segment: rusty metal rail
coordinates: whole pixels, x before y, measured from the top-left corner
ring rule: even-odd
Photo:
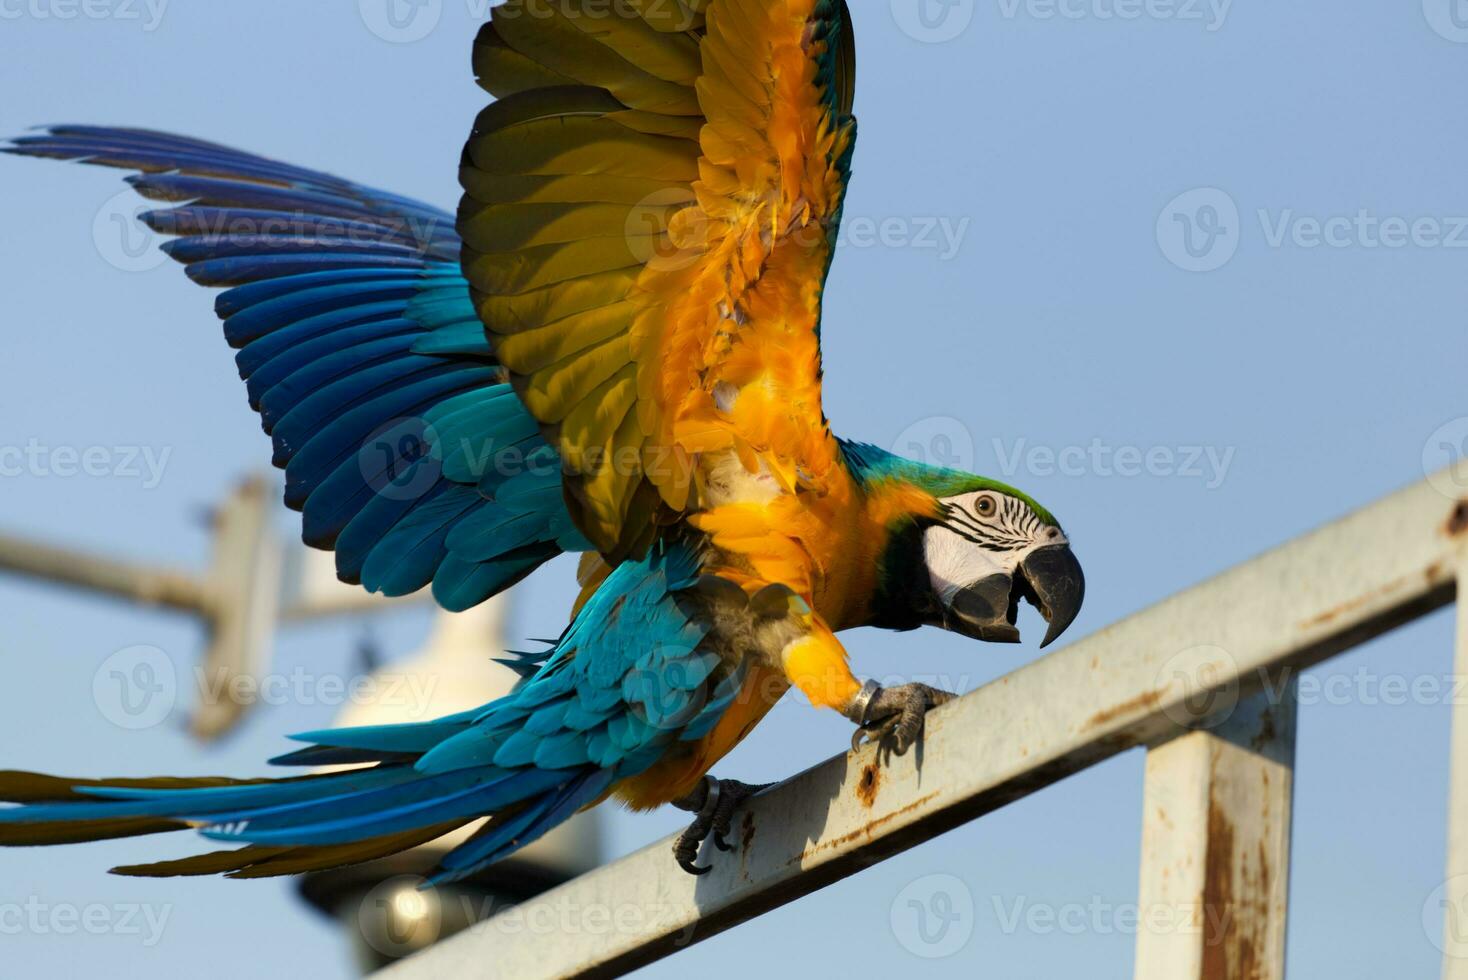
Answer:
[[[456,976],[538,978],[620,974],[773,909],[1131,748],[1147,749],[1141,899],[1221,924],[1218,929],[1139,931],[1136,976],[1164,980],[1212,977],[1283,977],[1297,672],[1452,602],[1468,541],[1468,502],[1443,495],[1444,473],[1259,557],[1014,672],[932,713],[922,750],[881,767],[871,749],[829,760],[752,800],[738,819],[739,847],[698,880],[681,872],[670,859],[670,841],[662,841],[470,929],[382,972],[384,980]],[[1453,827],[1468,827],[1468,716],[1457,724]],[[1449,875],[1468,893],[1468,839],[1459,834],[1451,846]]]

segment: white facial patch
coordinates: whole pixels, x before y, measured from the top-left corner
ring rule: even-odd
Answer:
[[[1013,556],[988,551],[944,526],[935,526],[926,531],[924,537],[925,560],[935,592],[946,605],[959,590],[994,574],[1011,574],[1013,566]]]
[[[946,603],[959,590],[994,574],[1012,575],[1021,560],[1036,548],[1067,543],[1059,528],[1047,527],[1024,501],[1007,494],[987,490],[944,499],[948,512],[946,522],[926,531],[924,542],[926,560],[935,591]]]

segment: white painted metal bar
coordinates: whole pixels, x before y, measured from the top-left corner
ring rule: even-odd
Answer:
[[[267,541],[270,511],[276,506],[270,498],[270,477],[254,477],[235,489],[214,514],[214,553],[211,568],[204,573],[132,562],[73,548],[54,545],[18,535],[0,532],[0,574],[11,573],[126,601],[209,617],[215,615],[222,596],[236,596],[252,574],[267,574],[269,580],[281,580],[289,564],[274,539]],[[389,607],[434,606],[428,588],[408,597],[390,598],[338,582],[333,573],[328,573],[330,589],[315,587],[309,595],[300,595],[299,583],[280,581],[277,587],[283,595],[273,601],[281,623],[381,612]],[[299,555],[321,556],[326,568],[334,568],[334,560],[328,553],[311,551],[297,545],[290,555],[300,564]],[[240,562],[260,566],[250,571]]]
[[[209,572],[199,575],[115,560],[11,536],[0,536],[0,569],[130,601],[189,613],[200,618],[208,630],[208,645],[202,668],[210,678],[209,690],[229,692],[233,678],[264,672],[278,615],[282,558],[280,544],[270,529],[272,479],[257,476],[242,483],[213,515],[213,553]],[[190,723],[195,736],[211,741],[232,728],[247,706],[223,697],[196,703]]]
[[[147,566],[109,559],[71,549],[59,547],[7,534],[0,534],[0,571],[11,572],[54,583],[66,585],[141,604],[198,613],[206,610],[211,602],[208,589],[198,577],[185,571]]]
[[[269,665],[278,614],[283,557],[281,543],[270,527],[272,479],[257,476],[243,483],[214,515],[214,547],[208,581],[209,594],[215,598],[205,615],[209,641],[201,666],[209,683],[202,686],[189,723],[192,731],[200,740],[214,740],[232,729],[250,706],[228,696],[235,679],[262,676]],[[225,693],[214,699],[204,696],[205,689]]]
[[[1446,873],[1441,892],[1443,920],[1441,945],[1444,955],[1442,973],[1444,980],[1468,980],[1468,705],[1456,704],[1453,713]],[[1461,602],[1461,594],[1457,612],[1455,674],[1468,677],[1468,603]],[[1468,547],[1464,547],[1458,554],[1459,583],[1468,575]]]
[[[212,514],[213,547],[210,568],[201,574],[125,561],[0,533],[0,573],[10,572],[132,602],[191,614],[199,618],[209,633],[201,667],[205,678],[189,724],[195,736],[211,741],[232,730],[249,706],[227,697],[238,677],[260,677],[267,668],[277,625],[334,616],[378,613],[397,605],[432,605],[428,589],[404,599],[391,600],[336,582],[332,557],[321,553],[330,587],[303,594],[298,582],[286,602],[283,596],[286,561],[281,542],[271,528],[275,479],[261,473],[241,483]],[[205,697],[204,692],[225,692],[223,697]],[[296,555],[307,551],[298,545]]]
[[[1146,767],[1136,969],[1137,980],[1283,980],[1297,705],[1295,682],[1245,698],[1218,726],[1188,733],[1149,750]]]
[[[696,880],[675,867],[667,840],[576,880],[384,971],[389,980],[454,976],[532,978],[619,974],[791,901],[1134,746],[1161,743],[1185,730],[1201,677],[1208,691],[1222,692],[1220,705],[1277,685],[1293,673],[1453,601],[1457,570],[1455,540],[1468,531],[1468,510],[1423,482],[1043,658],[932,713],[921,749],[882,768],[871,749],[829,760],[753,800],[738,818],[737,851],[715,855],[714,872]]]

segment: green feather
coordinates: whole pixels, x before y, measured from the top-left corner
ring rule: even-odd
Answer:
[[[858,480],[866,487],[888,480],[908,483],[940,499],[989,490],[1014,497],[1026,503],[1045,525],[1058,527],[1059,523],[1053,515],[1032,498],[1015,488],[1004,483],[958,470],[921,463],[901,457],[872,445],[841,440],[841,445],[847,464]]]

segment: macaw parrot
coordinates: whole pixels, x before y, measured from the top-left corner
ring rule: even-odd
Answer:
[[[329,770],[286,779],[72,779],[9,771],[1,780],[0,845],[59,844],[194,828],[230,850],[117,870],[122,874],[272,876],[340,866],[400,852],[481,820],[481,828],[445,857],[434,881],[462,879],[610,796],[639,811],[670,803],[696,815],[674,852],[691,873],[707,839],[724,849],[735,807],[759,788],[708,775],[793,685],[815,706],[839,711],[888,752],[904,753],[920,735],[926,710],[952,696],[920,684],[886,688],[854,678],[837,632],[867,625],[904,631],[928,624],[992,642],[1016,642],[1019,599],[1038,606],[1053,642],[1079,613],[1084,578],[1057,518],[1019,490],[979,476],[913,461],[833,435],[821,407],[820,311],[855,148],[853,32],[845,0],[627,0],[513,0],[496,7],[474,45],[476,75],[495,100],[479,115],[462,157],[458,219],[421,203],[211,143],[144,130],[59,126],[15,140],[8,152],[137,170],[128,183],[162,207],[142,217],[197,284],[222,288],[218,312],[310,545],[335,551],[340,578],[392,596],[427,588],[451,611],[481,603],[563,552],[581,553],[581,593],[570,625],[550,650],[515,662],[525,678],[511,694],[476,710],[419,724],[310,732],[276,764]]]

